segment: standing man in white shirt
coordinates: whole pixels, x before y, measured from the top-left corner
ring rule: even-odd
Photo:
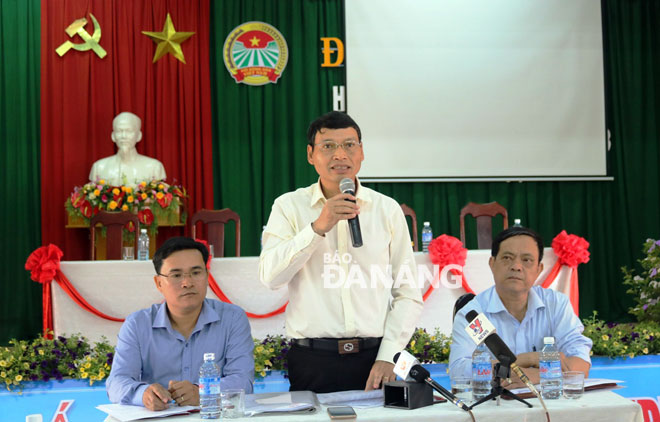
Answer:
[[[399,204],[393,199],[360,185],[357,175],[364,157],[360,129],[353,119],[341,112],[330,112],[311,122],[308,131],[307,159],[319,175],[319,180],[311,186],[287,193],[276,199],[263,238],[264,245],[260,258],[260,279],[273,290],[288,285],[289,303],[286,313],[286,335],[294,340],[288,355],[288,367],[291,390],[311,390],[319,393],[357,389],[372,390],[395,378],[392,360],[395,353],[402,350],[410,339],[423,306],[408,227]],[[356,248],[351,243],[348,220],[359,215],[364,246]],[[355,196],[341,193],[338,183],[345,178],[353,179],[356,187]]]

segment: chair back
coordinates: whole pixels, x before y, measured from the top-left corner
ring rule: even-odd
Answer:
[[[460,216],[460,239],[464,246],[466,245],[465,226],[465,216],[470,215],[476,219],[478,247],[480,249],[490,249],[492,245],[492,219],[497,215],[503,215],[503,229],[508,229],[508,216],[506,208],[496,202],[492,202],[484,204],[478,204],[470,201],[461,211]]]
[[[123,230],[127,223],[132,222],[135,228],[135,233],[134,250],[137,251],[137,242],[139,231],[139,221],[137,215],[128,211],[114,212],[102,211],[101,209],[90,221],[91,248],[90,255],[92,260],[96,260],[96,229],[98,224],[106,227],[106,259],[111,260],[122,259],[123,235]]]
[[[240,256],[240,219],[239,214],[228,208],[217,210],[202,209],[196,212],[192,217],[190,221],[190,231],[193,238],[198,238],[196,228],[198,222],[203,223],[206,227],[206,239],[210,245],[214,246],[214,257],[224,257],[224,247],[225,225],[230,221],[235,221],[235,243],[236,257]]]
[[[458,298],[455,303],[453,311],[453,315],[452,320],[454,319],[458,311],[468,303],[475,297],[475,294],[471,293],[465,293]]]
[[[415,252],[419,251],[418,238],[417,223],[416,214],[414,210],[410,207],[405,204],[400,205],[405,217],[411,217],[411,235],[413,243],[413,249]]]

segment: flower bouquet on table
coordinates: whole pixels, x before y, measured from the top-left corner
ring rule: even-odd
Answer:
[[[135,186],[126,185],[122,186],[111,186],[102,179],[96,182],[90,182],[80,187],[76,187],[64,204],[69,216],[81,219],[88,225],[92,217],[101,210],[108,211],[128,211],[137,214],[140,223],[149,230],[152,235],[156,234],[159,221],[179,222],[179,217],[183,223],[186,218],[185,212],[180,213],[180,208],[187,195],[185,189],[178,185],[170,185],[163,180],[144,181]],[[125,229],[129,238],[135,235],[135,228],[132,223],[128,223]]]
[[[255,366],[255,376],[266,376],[266,370],[282,370],[287,369],[287,355],[291,345],[291,342],[281,335],[267,335],[265,339],[261,340],[254,338],[254,350],[253,354]]]

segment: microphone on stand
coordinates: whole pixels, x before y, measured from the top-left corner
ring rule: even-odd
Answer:
[[[513,371],[527,386],[535,395],[540,396],[540,394],[534,385],[522,370],[515,362],[517,357],[508,347],[497,333],[495,328],[484,314],[478,314],[474,309],[467,313],[466,317],[468,324],[465,329],[472,340],[478,345],[483,342],[497,359],[504,365],[510,367]]]
[[[359,221],[358,216],[356,216],[348,220],[350,231],[352,243],[353,247],[357,248],[362,246],[363,244],[360,225]],[[345,178],[340,181],[339,187],[342,193],[346,194],[347,193],[355,196],[355,184],[353,180],[349,178]],[[349,201],[354,203],[357,201]]]
[[[470,410],[466,404],[452,393],[431,378],[429,371],[420,365],[418,360],[405,350],[404,351],[396,353],[393,359],[395,363],[394,373],[406,381],[415,381],[421,383],[425,383],[430,386],[448,400],[458,407],[466,411]]]

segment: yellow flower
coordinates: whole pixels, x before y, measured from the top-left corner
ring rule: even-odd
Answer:
[[[275,352],[274,351],[274,348],[270,348],[267,350],[271,353]]]
[[[93,193],[95,196],[99,196],[100,195],[100,191],[99,189],[95,189],[93,192]]]
[[[104,367],[106,370],[110,370],[110,366],[106,363],[105,362]]]
[[[27,362],[25,363],[23,364],[25,365],[23,365],[25,369],[29,369],[29,365],[30,366]]]
[[[143,200],[147,199],[148,195],[146,193],[142,193],[141,196],[141,197]]]
[[[133,195],[129,195],[127,198],[127,202],[130,203],[131,203],[135,200],[134,199]]]
[[[264,363],[265,365],[269,366],[273,366],[271,361],[268,359],[266,359]]]
[[[86,372],[82,372],[81,374],[81,378],[84,379],[85,379],[89,376],[88,375]]]
[[[260,353],[264,351],[264,347],[262,345],[258,345],[260,346],[257,346],[256,350],[259,354]]]
[[[92,363],[88,362],[84,365],[84,368],[89,369],[91,366],[91,364]]]
[[[644,348],[643,351],[644,354],[648,354],[648,348]]]
[[[125,186],[121,186],[121,191],[125,192],[126,191],[126,187]]]
[[[624,350],[627,350],[628,346],[626,345],[624,345]]]
[[[261,371],[261,376],[265,377],[266,376],[266,372],[265,371]]]
[[[165,195],[161,192],[159,192],[156,194],[156,198],[158,199],[162,199],[164,196]]]
[[[590,349],[589,356],[593,356],[593,351],[591,350]]]
[[[448,354],[449,352],[450,351],[446,348],[443,348],[442,351],[443,354]]]
[[[609,337],[608,335],[603,335],[602,338],[604,341],[608,341]]]
[[[414,347],[416,343],[415,339],[414,341],[413,339],[411,342],[411,348],[415,348]]]
[[[144,181],[140,183],[139,186],[143,188],[146,187],[147,183]]]
[[[621,333],[623,332],[619,331],[617,333],[619,336],[623,334]]]
[[[132,194],[132,187],[128,186],[126,187],[125,188],[125,192],[130,194],[131,192]]]
[[[16,375],[15,377],[15,381],[18,382],[22,381],[23,378],[22,375],[18,374],[20,375]]]
[[[124,204],[121,209],[123,210],[121,211],[127,211],[128,209],[128,205]]]
[[[39,350],[38,352],[40,356],[43,356],[44,355],[44,351],[43,349],[39,349]]]
[[[114,195],[118,195],[120,192],[121,191],[117,188],[114,188],[112,191],[112,192]]]
[[[3,360],[0,360],[0,367],[5,367],[7,366],[7,362]]]
[[[164,189],[164,185],[163,184],[159,184],[158,187],[159,190],[163,190]]]
[[[635,357],[634,353],[630,353],[628,356],[631,358],[634,358]]]
[[[116,209],[118,205],[116,201],[112,201],[108,204],[108,208],[111,210],[112,210]]]
[[[105,377],[105,373],[104,371],[100,371],[98,375],[98,379],[100,380],[104,378]]]
[[[6,378],[7,375],[5,371],[1,371],[3,372],[0,372],[0,377],[2,378]]]
[[[100,179],[98,183],[101,185],[104,185],[105,184],[105,180],[104,179]]]
[[[613,344],[614,346],[618,346],[618,342],[615,341]]]

